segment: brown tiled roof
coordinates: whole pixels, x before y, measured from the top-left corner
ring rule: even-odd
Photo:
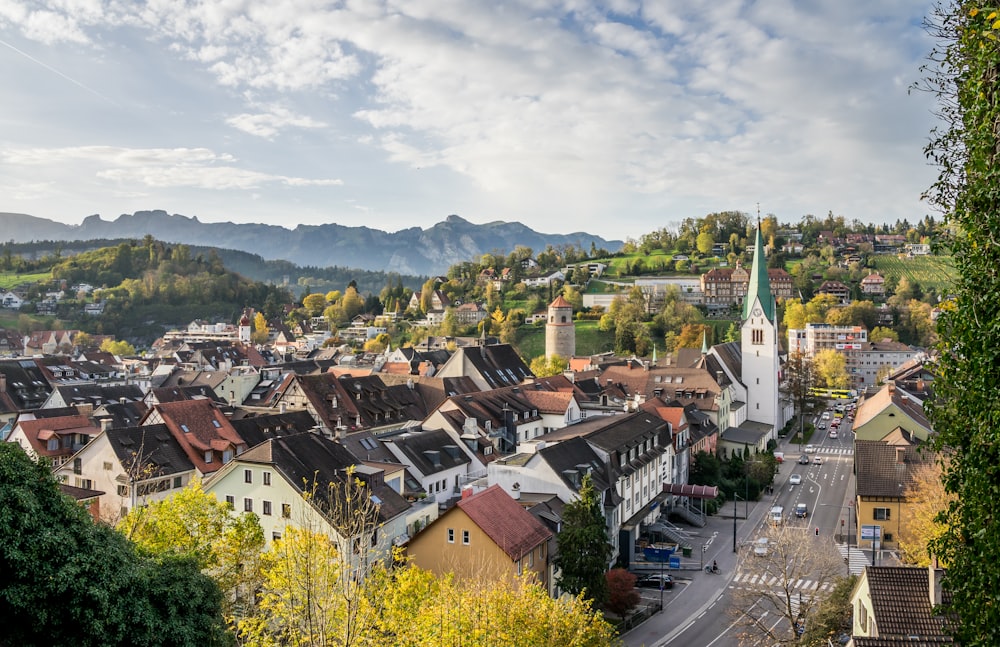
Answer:
[[[868,566],[865,571],[871,597],[873,611],[880,636],[915,637],[919,639],[947,636],[945,622],[942,616],[934,615],[929,594],[929,573],[927,568],[916,567]],[[944,595],[946,603],[948,595],[945,590]]]
[[[857,476],[857,495],[864,497],[882,497],[903,498],[912,480],[914,470],[921,465],[934,462],[935,455],[928,448],[915,445],[904,446],[892,445],[882,441],[868,440],[856,440],[855,445],[855,468]]]
[[[215,471],[222,466],[222,461],[214,461],[210,464],[205,462],[204,453],[210,450],[223,451],[231,445],[234,450],[245,443],[222,412],[210,400],[198,399],[158,404],[154,408],[167,427],[184,449],[192,463],[203,473]]]
[[[486,535],[514,561],[519,560],[530,551],[550,538],[552,534],[544,525],[528,512],[496,484],[481,492],[460,500],[457,505]]]
[[[569,392],[550,392],[525,389],[523,392],[524,397],[542,413],[555,414],[564,414],[569,407],[570,403],[573,399],[574,394]]]
[[[19,421],[16,426],[20,428],[36,453],[41,456],[55,456],[73,454],[72,448],[63,448],[61,442],[59,448],[51,451],[47,449],[46,441],[53,437],[79,433],[92,437],[97,436],[101,430],[94,426],[86,416],[78,415]]]

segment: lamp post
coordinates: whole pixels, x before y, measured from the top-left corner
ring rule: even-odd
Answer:
[[[733,552],[736,553],[737,551],[737,519],[736,515],[737,499],[741,498],[734,492],[734,501],[733,524]]]

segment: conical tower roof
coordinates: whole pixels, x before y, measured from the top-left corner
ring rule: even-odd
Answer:
[[[744,302],[743,313],[743,320],[748,319],[755,301],[759,300],[765,317],[770,321],[774,319],[775,311],[775,304],[771,291],[761,231],[758,223],[755,239],[754,253],[749,285]]]

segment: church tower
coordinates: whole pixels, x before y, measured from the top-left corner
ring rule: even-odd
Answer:
[[[743,321],[741,329],[742,381],[747,389],[747,419],[773,426],[770,438],[776,438],[777,431],[781,425],[779,403],[779,368],[777,310],[775,300],[771,292],[766,260],[759,222],[755,238],[753,261],[747,292],[743,306]]]
[[[558,355],[567,361],[575,355],[575,328],[573,320],[573,309],[571,304],[560,295],[548,306],[548,314],[545,332],[545,353],[546,359],[550,359],[553,355]]]
[[[241,343],[245,344],[249,344],[251,340],[252,325],[248,310],[245,308],[239,321],[238,332],[238,338]]]

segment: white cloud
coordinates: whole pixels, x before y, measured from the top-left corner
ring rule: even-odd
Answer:
[[[309,129],[316,129],[325,128],[326,124],[307,116],[293,114],[289,109],[281,106],[272,106],[264,112],[256,114],[243,113],[226,119],[228,124],[240,130],[259,137],[270,138],[286,127],[291,127]]]

